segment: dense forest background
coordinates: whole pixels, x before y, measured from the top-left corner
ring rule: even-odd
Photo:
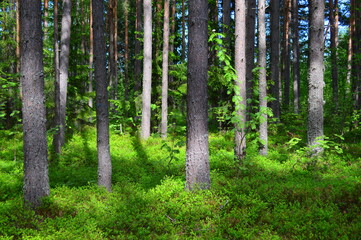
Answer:
[[[0,237],[6,239],[164,239],[356,239],[360,237],[361,184],[360,180],[361,134],[361,2],[354,0],[297,0],[208,0],[122,0],[41,0],[7,0],[0,3]],[[31,72],[30,64],[36,59],[42,62],[42,69]],[[40,49],[34,58],[30,57],[28,49]],[[25,47],[34,39],[43,45]],[[36,127],[37,118],[45,128]],[[43,104],[45,111],[34,108]],[[106,188],[98,188],[95,183]]]

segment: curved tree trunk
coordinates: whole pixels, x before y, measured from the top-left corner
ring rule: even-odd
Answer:
[[[24,199],[26,204],[32,207],[38,207],[41,203],[41,199],[49,194],[50,190],[48,172],[46,123],[44,83],[42,28],[41,5],[41,0],[22,0],[20,8],[21,30],[20,28],[21,38],[21,79],[23,99],[22,114],[23,114],[24,152]]]

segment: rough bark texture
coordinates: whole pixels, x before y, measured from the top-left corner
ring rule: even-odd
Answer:
[[[70,40],[71,26],[71,0],[64,0],[63,5],[61,35],[61,46],[59,66],[59,80],[57,83],[56,90],[58,91],[56,94],[55,109],[56,107],[55,116],[55,122],[57,130],[54,136],[53,142],[55,151],[57,154],[61,154],[61,149],[65,143],[66,112],[67,92],[69,69]]]
[[[338,93],[339,89],[338,85],[338,58],[337,54],[338,40],[338,0],[329,0],[330,15],[329,17],[331,29],[330,34],[331,46],[331,63],[332,67],[331,72],[332,81],[333,99],[334,109],[337,110],[338,108]]]
[[[151,0],[144,0],[144,48],[143,81],[142,108],[141,139],[148,139],[150,135],[151,111],[151,93],[152,71],[152,4]]]
[[[107,87],[108,87],[106,67],[106,49],[105,34],[104,27],[105,29],[104,18],[104,5],[103,0],[92,0],[93,12],[93,19],[98,19],[93,22],[94,44],[94,70],[96,85],[96,101],[97,135],[98,166],[98,185],[103,186],[109,191],[111,191],[111,185],[112,167],[110,154],[109,137],[109,128],[108,95]]]
[[[322,148],[318,142],[324,135],[323,130],[324,119],[323,112],[324,101],[323,97],[324,79],[324,12],[325,4],[323,0],[315,0],[310,2],[309,6],[310,12],[309,43],[309,65],[309,81],[308,114],[308,129],[307,133],[308,137],[308,145],[313,148],[313,154],[317,155],[324,150]]]
[[[23,99],[22,113],[23,117],[24,149],[24,199],[26,204],[32,207],[40,206],[42,197],[49,195],[50,191],[48,173],[47,147],[46,122],[44,84],[43,62],[43,54],[42,31],[41,26],[42,22],[41,13],[41,0],[22,0],[20,5],[21,33],[21,80]]]
[[[169,35],[170,31],[169,24],[169,19],[170,15],[169,8],[170,7],[169,0],[164,0],[164,16],[163,37],[163,54],[162,75],[162,103],[161,134],[162,138],[166,138],[167,136],[168,114],[168,80],[169,50]]]
[[[261,144],[259,150],[261,155],[268,155],[268,146],[267,115],[266,111],[267,107],[267,92],[266,69],[266,33],[265,10],[265,0],[258,0],[258,29],[259,27],[258,36],[258,41],[259,53],[258,62],[260,70],[259,71],[259,93],[260,117],[260,122],[259,131]]]
[[[207,101],[208,59],[208,0],[189,0],[189,29],[188,76],[187,99],[187,138],[186,161],[186,188],[190,190],[197,189],[206,189],[210,187],[209,145],[208,144],[208,105]]]
[[[235,156],[239,161],[245,157],[246,139],[246,129],[245,125],[246,121],[246,47],[245,43],[246,37],[246,4],[245,0],[236,0],[235,3],[235,63],[235,69],[237,73],[237,79],[235,82],[236,95],[238,99],[236,103],[235,102],[236,107],[237,121],[235,124],[236,129],[235,134]]]
[[[284,108],[288,109],[290,104],[290,46],[289,40],[290,38],[290,31],[291,7],[291,0],[285,0],[284,13],[284,26],[283,39],[282,58],[282,66],[281,79],[283,83],[284,87],[283,104]]]
[[[272,96],[276,99],[271,102],[271,107],[275,118],[279,121],[280,115],[280,73],[279,69],[280,65],[280,21],[279,7],[280,7],[278,0],[271,0],[271,52],[270,56],[271,60],[270,66],[271,70],[271,79],[273,83],[272,88],[271,86]]]
[[[300,57],[299,36],[299,27],[298,6],[298,0],[292,0],[292,30],[293,34],[292,39],[293,37],[293,82],[294,104],[294,113],[298,114],[300,111]]]

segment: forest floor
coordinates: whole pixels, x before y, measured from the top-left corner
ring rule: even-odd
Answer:
[[[22,198],[23,160],[21,133],[0,130],[0,239],[204,239],[361,239],[361,148],[360,139],[353,140],[333,137],[324,142],[326,149],[324,155],[318,158],[310,158],[304,145],[305,139],[304,133],[295,133],[285,127],[275,125],[270,127],[270,144],[268,157],[259,156],[257,152],[257,141],[251,137],[248,143],[247,157],[242,164],[233,159],[233,138],[231,132],[210,133],[211,190],[189,192],[184,190],[185,182],[185,154],[184,137],[171,137],[165,142],[155,135],[145,142],[127,134],[111,133],[111,147],[113,167],[113,190],[110,194],[96,185],[97,173],[96,135],[95,129],[90,127],[72,135],[65,147],[63,154],[57,162],[51,160],[49,169],[51,189],[51,195],[44,200],[44,205],[35,212],[24,207]]]

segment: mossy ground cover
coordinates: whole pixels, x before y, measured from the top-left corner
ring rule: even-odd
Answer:
[[[361,239],[361,161],[359,153],[361,149],[359,142],[340,142],[338,146],[344,149],[343,153],[335,152],[335,145],[330,144],[323,157],[316,159],[309,158],[302,149],[302,141],[292,144],[286,142],[291,138],[281,126],[270,130],[271,136],[269,156],[263,157],[258,155],[255,141],[249,141],[246,160],[241,164],[233,159],[232,132],[210,134],[210,151],[212,190],[189,192],[184,190],[185,180],[185,155],[184,138],[171,138],[165,142],[154,136],[144,143],[134,136],[111,133],[111,147],[113,166],[113,190],[110,194],[96,185],[97,171],[95,129],[88,128],[72,136],[66,145],[62,156],[56,161],[53,155],[50,164],[51,195],[45,199],[42,207],[35,212],[24,208],[22,200],[22,143],[21,134],[2,131],[0,140],[0,239],[202,239]]]

